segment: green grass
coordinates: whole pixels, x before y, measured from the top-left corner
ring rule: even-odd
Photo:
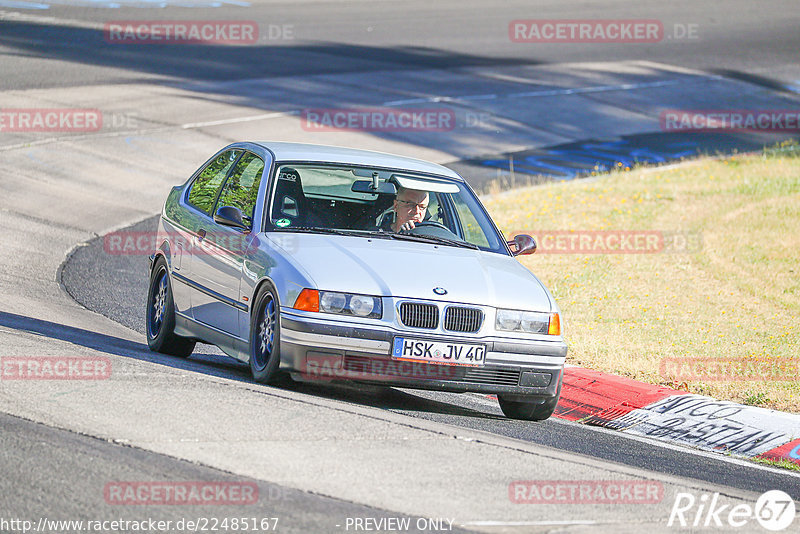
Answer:
[[[788,460],[776,460],[754,457],[756,458],[751,458],[753,462],[773,467],[775,467],[800,472],[800,465],[799,465]]]
[[[692,250],[641,254],[536,254],[519,259],[552,290],[562,310],[564,328],[569,347],[568,362],[722,399],[800,413],[800,380],[779,375],[766,380],[756,376],[740,376],[734,381],[696,381],[659,373],[659,364],[666,358],[722,358],[747,361],[766,369],[774,362],[796,362],[800,357],[800,151],[793,145],[785,145],[754,155],[699,160],[671,168],[637,168],[582,181],[553,183],[484,196],[484,203],[503,231],[543,235],[550,231],[655,230],[696,239]]]

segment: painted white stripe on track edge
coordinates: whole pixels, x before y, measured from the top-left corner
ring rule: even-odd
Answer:
[[[558,526],[581,525],[596,525],[600,524],[599,522],[590,520],[551,520],[549,521],[470,521],[461,523],[458,525],[463,527],[474,526],[486,526],[490,527],[497,526]]]
[[[500,94],[490,94],[455,96],[442,96],[408,99],[385,102],[384,106],[397,106],[410,104],[452,102],[478,100],[488,100],[500,98],[518,98],[545,97],[567,95],[586,94],[615,91],[626,91],[691,83],[691,80],[679,79],[669,79],[660,81],[612,85],[592,86],[567,89],[556,89]],[[715,75],[705,75],[699,77],[700,81],[717,80],[723,77]]]
[[[578,425],[598,432],[605,433],[662,448],[695,456],[722,461],[740,466],[794,477],[800,480],[800,472],[776,468],[756,463],[741,456],[728,456],[722,451],[714,452],[696,448],[684,443],[662,440],[661,438],[641,436],[599,426],[584,424],[556,417],[552,417],[547,420],[557,424],[572,425]]]
[[[662,430],[666,433],[660,439],[712,451],[714,447],[733,443],[736,436],[757,433],[755,437],[772,438],[760,444],[750,438],[743,443],[750,446],[749,451],[731,451],[732,454],[751,457],[770,451],[800,437],[800,415],[726,401],[721,401],[705,396],[693,394],[669,396],[613,419],[609,427],[625,433],[646,436]],[[697,435],[698,429],[705,429],[695,440],[683,440],[683,436]],[[679,421],[678,425],[668,425],[664,423]],[[714,417],[719,411],[726,414]],[[691,413],[699,410],[704,412],[697,414]],[[731,430],[735,431],[720,439]]]
[[[576,425],[597,432],[604,433],[661,448],[694,456],[721,461],[748,468],[782,474],[800,479],[800,472],[776,468],[754,462],[742,456],[729,456],[721,451],[714,452],[693,447],[686,443],[664,440],[660,438],[643,436],[628,433],[615,429],[611,429],[601,426],[584,424],[574,421],[553,416],[547,420],[555,424],[569,425]],[[496,401],[490,401],[479,393],[465,393],[487,406],[496,406]]]

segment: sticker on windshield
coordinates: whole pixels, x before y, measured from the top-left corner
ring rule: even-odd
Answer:
[[[281,228],[288,227],[291,223],[290,219],[284,218],[275,221],[275,225]]]

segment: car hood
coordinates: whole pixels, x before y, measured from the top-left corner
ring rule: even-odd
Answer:
[[[281,244],[291,262],[302,272],[307,273],[313,286],[317,289],[395,297],[434,300],[549,312],[554,306],[549,294],[540,281],[514,258],[509,256],[465,248],[388,239],[297,233],[280,233],[273,241]],[[448,292],[441,296],[434,293],[433,288],[443,288]]]

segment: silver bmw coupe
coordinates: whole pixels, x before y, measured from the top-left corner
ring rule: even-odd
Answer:
[[[363,150],[281,142],[241,142],[225,147],[203,164],[186,183],[170,190],[159,223],[157,248],[152,256],[146,318],[148,346],[154,351],[188,357],[198,342],[214,344],[229,355],[249,364],[255,381],[266,383],[287,375],[298,381],[346,381],[431,390],[496,394],[504,415],[516,419],[545,420],[554,412],[560,395],[567,347],[562,337],[558,305],[546,287],[513,256],[535,252],[535,241],[525,234],[506,241],[464,179],[448,168],[420,160]]]

